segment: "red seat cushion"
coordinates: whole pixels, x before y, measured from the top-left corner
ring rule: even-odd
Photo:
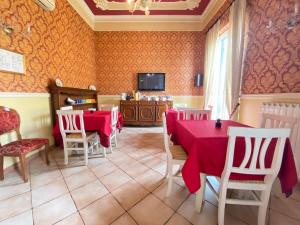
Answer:
[[[35,150],[44,146],[44,145],[49,143],[49,140],[45,138],[34,138],[32,139],[24,139],[11,142],[5,145],[0,147],[0,155],[12,154],[16,154],[25,153]]]

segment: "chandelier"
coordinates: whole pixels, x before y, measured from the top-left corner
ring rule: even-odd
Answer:
[[[129,12],[133,13],[136,11],[134,10],[139,10],[144,11],[146,16],[150,15],[150,9],[152,2],[159,2],[162,0],[127,0],[127,1],[129,5]]]

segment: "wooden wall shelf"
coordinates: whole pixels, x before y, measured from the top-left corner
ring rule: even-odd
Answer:
[[[167,109],[172,107],[173,103],[172,101],[137,101],[131,100],[129,101],[125,100],[121,100],[120,103],[120,112],[121,112],[124,119],[124,121],[125,125],[140,126],[161,126],[162,124],[162,113],[164,113]]]
[[[74,100],[75,99],[93,99],[96,101],[93,103],[82,103],[72,104],[73,108],[76,110],[85,110],[89,108],[94,108],[98,109],[97,91],[87,89],[83,89],[66,87],[58,87],[54,85],[53,85],[49,87],[49,88],[51,96],[52,114],[53,124],[57,123],[56,122],[56,110],[58,110],[62,107],[72,105],[65,102],[68,97]]]

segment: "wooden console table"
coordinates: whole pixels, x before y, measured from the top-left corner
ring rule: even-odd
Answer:
[[[170,108],[172,107],[173,103],[172,101],[145,101],[125,100],[121,100],[120,103],[120,111],[124,119],[124,124],[126,125],[141,126],[161,126],[162,124],[162,113],[166,111],[167,107]]]

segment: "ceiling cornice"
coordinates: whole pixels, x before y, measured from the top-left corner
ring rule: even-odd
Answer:
[[[95,31],[202,31],[209,22],[222,6],[226,0],[211,0],[206,9],[201,16],[189,16],[185,15],[173,16],[165,15],[167,16],[158,16],[154,15],[148,16],[134,16],[130,15],[126,16],[95,16],[88,7],[83,0],[68,0],[69,3],[77,12],[91,28]]]

